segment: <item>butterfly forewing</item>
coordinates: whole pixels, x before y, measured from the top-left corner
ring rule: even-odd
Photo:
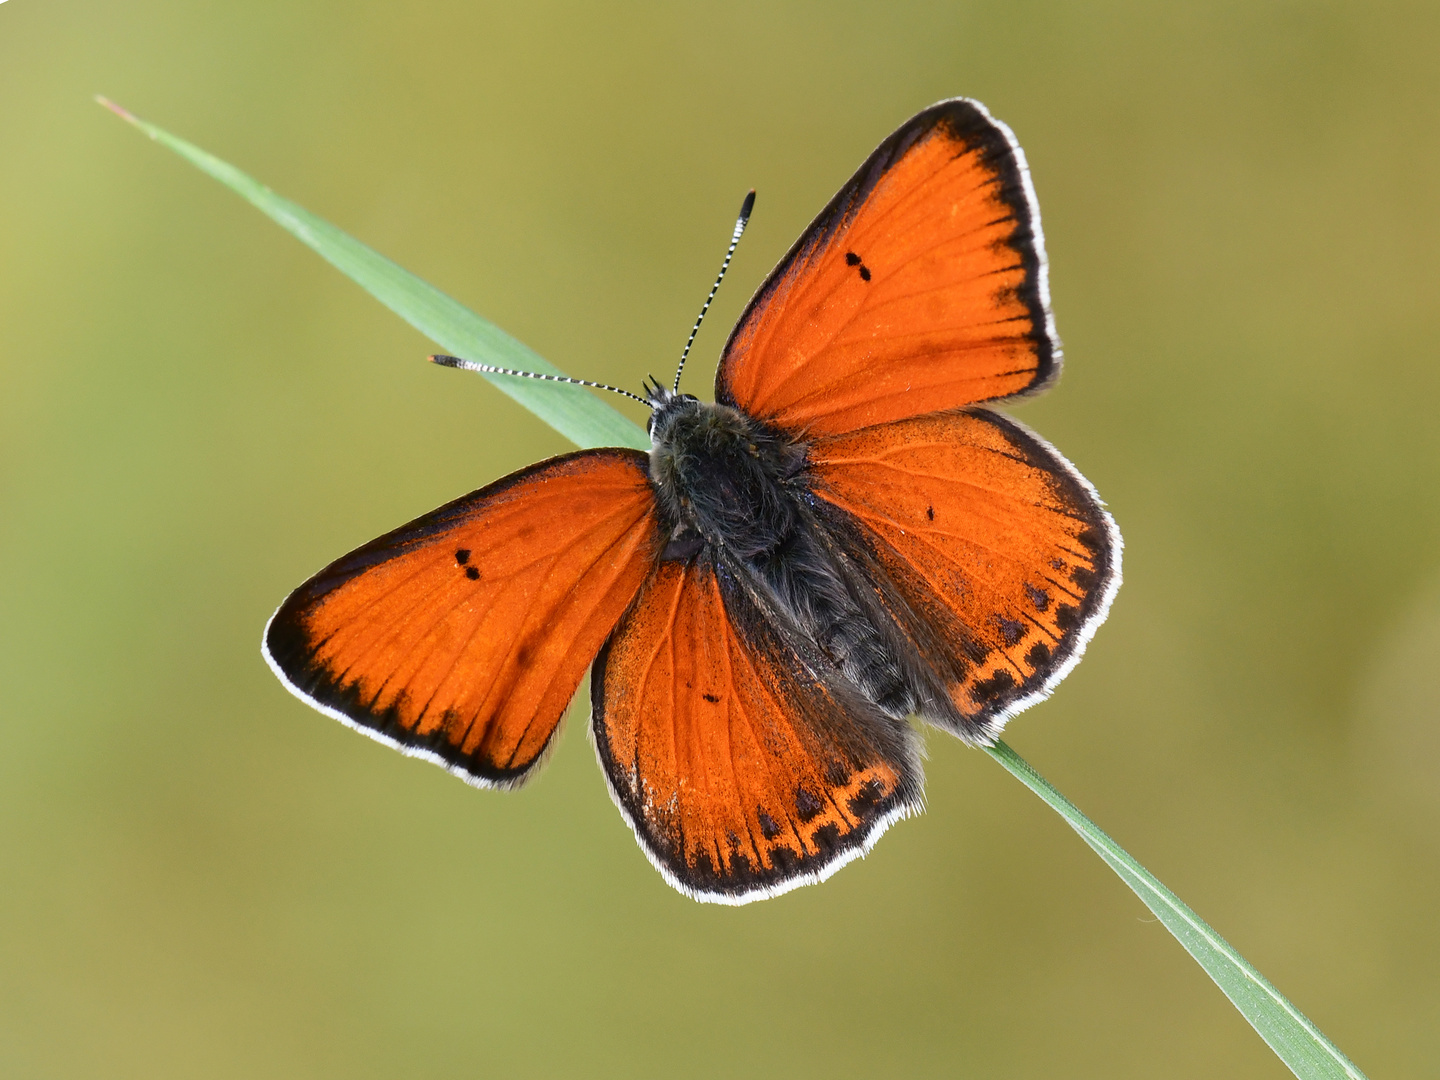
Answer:
[[[881,145],[817,218],[757,293],[727,343],[717,378],[717,399],[795,433],[835,433],[918,414],[1003,398],[1043,388],[1058,374],[1060,357],[1049,314],[1045,256],[1038,215],[1023,155],[1008,130],[975,102],[957,99],[937,104],[914,117]]]
[[[1019,424],[985,409],[928,415],[818,440],[809,449],[814,492],[859,529],[854,536],[878,565],[877,577],[901,596],[901,623],[910,618],[913,634],[931,666],[942,673],[964,725],[959,733],[988,742],[1010,715],[1044,695],[1073,664],[1105,613],[1119,581],[1120,537],[1094,491],[1062,456]]]
[[[599,658],[592,676],[593,722],[598,753],[613,793],[648,855],[675,886],[698,898],[739,903],[819,879],[868,848],[890,822],[919,807],[921,775],[912,731],[824,677],[801,657],[804,646],[787,639],[776,613],[764,613],[736,579],[705,552],[691,561],[663,561]]]
[[[658,547],[653,498],[642,453],[620,449],[580,452],[538,464],[457,500],[343,557],[296,590],[277,611],[266,631],[266,655],[288,686],[317,707],[407,752],[430,757],[481,785],[514,785],[540,761],[589,663],[650,571]]]

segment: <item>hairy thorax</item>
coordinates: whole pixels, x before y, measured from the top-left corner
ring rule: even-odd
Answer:
[[[748,562],[775,551],[794,533],[799,521],[805,448],[772,432],[731,407],[705,403],[687,395],[676,395],[663,402],[652,419],[650,471],[663,517],[672,529],[672,540],[693,536]]]

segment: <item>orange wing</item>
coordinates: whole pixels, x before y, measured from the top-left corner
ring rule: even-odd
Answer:
[[[1057,451],[1014,421],[985,409],[928,415],[816,441],[809,447],[815,494],[843,513],[830,526],[873,562],[879,589],[927,662],[944,680],[960,719],[926,716],[972,741],[990,743],[1010,716],[1047,695],[1079,659],[1086,643],[1105,616],[1120,581],[1121,537],[1091,486]]]
[[[821,667],[804,659],[782,635],[782,620],[764,612],[723,566],[717,568],[704,551],[693,562],[664,561],[599,657],[592,675],[592,714],[597,752],[613,795],[650,859],[673,886],[698,899],[740,904],[822,879],[869,848],[891,822],[920,808],[921,775],[915,735],[907,725],[884,716],[852,691],[816,676]]]
[[[522,782],[542,758],[587,667],[639,589],[658,554],[658,534],[645,456],[636,450],[586,450],[537,464],[457,500],[341,558],[292,593],[265,629],[264,652],[273,669],[293,692],[326,713],[408,754],[429,758],[479,786],[513,786]]]
[[[716,399],[790,431],[820,435],[1037,391],[1059,376],[1060,352],[1049,309],[1047,269],[1039,215],[1024,156],[1008,128],[975,102],[954,98],[919,113],[885,141],[821,213],[758,291],[727,343],[717,376]]]

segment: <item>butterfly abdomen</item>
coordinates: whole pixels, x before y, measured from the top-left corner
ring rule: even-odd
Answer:
[[[771,594],[838,670],[888,715],[900,719],[915,711],[916,702],[893,648],[864,609],[834,563],[816,539],[813,527],[796,531],[786,545],[765,559],[752,564]]]
[[[693,535],[764,592],[768,603],[779,608],[841,674],[887,714],[900,719],[915,710],[915,701],[894,651],[819,538],[819,525],[806,509],[805,447],[727,406],[706,404],[687,396],[667,399],[657,411],[652,428],[651,475],[665,526],[676,541]],[[694,551],[697,545],[681,543],[671,550]]]

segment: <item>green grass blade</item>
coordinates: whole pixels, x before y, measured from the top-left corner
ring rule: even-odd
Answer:
[[[385,257],[216,157],[136,117],[103,97],[96,97],[102,105],[246,199],[450,354],[497,366],[555,375],[564,374],[516,339]],[[487,374],[496,386],[581,447],[620,446],[648,449],[651,443],[642,429],[583,387]]]
[[[999,742],[987,752],[1051,807],[1080,835],[1140,898],[1197,961],[1279,1057],[1301,1080],[1364,1080],[1364,1075],[1319,1029],[1215,931],[1050,784],[1004,742]]]

